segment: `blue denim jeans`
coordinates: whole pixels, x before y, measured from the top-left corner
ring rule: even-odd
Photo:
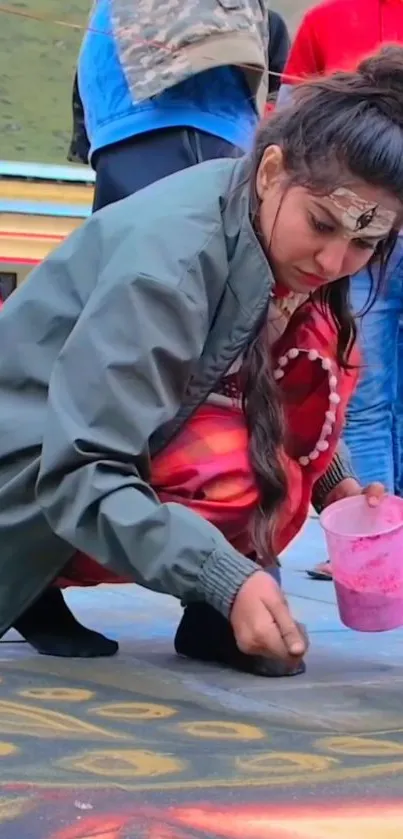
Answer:
[[[399,328],[398,345],[398,380],[397,395],[394,418],[395,440],[395,493],[403,498],[403,315],[402,315]]]
[[[400,474],[403,448],[403,333],[399,336],[399,327],[403,310],[403,240],[401,236],[388,263],[387,277],[383,292],[371,308],[359,321],[359,336],[363,364],[358,387],[348,409],[344,436],[351,453],[355,469],[362,484],[367,485],[373,481],[380,481],[392,492],[403,488]],[[371,287],[369,272],[364,270],[351,279],[351,298],[354,311],[358,313],[366,307]],[[399,377],[399,356],[401,368]]]

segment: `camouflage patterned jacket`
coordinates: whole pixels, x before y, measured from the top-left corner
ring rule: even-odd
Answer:
[[[112,33],[116,43],[121,64],[134,101],[144,101],[202,71],[216,67],[233,65],[242,67],[259,113],[264,112],[268,88],[268,61],[269,19],[268,0],[111,0]],[[74,130],[69,159],[84,162],[80,144],[83,133],[83,111],[78,89],[73,90],[73,108]]]
[[[263,113],[267,92],[268,0],[111,0],[111,12],[114,36],[118,47],[120,60],[134,99],[138,101],[148,99],[202,71],[224,65],[235,65],[244,67],[246,76],[259,110]]]

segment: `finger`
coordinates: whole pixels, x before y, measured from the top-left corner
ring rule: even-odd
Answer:
[[[244,626],[234,629],[237,643],[240,650],[247,654],[270,656],[274,656],[285,660],[289,655],[286,645],[274,620],[267,608],[261,601],[256,606],[252,622],[248,626]]]
[[[301,623],[297,622],[296,623],[296,624],[305,643],[305,652],[307,652],[309,648],[310,644],[309,636],[305,625]]]
[[[364,491],[367,501],[370,506],[377,506],[382,499],[385,494],[385,489],[383,485],[379,482],[375,482],[366,487]]]
[[[279,591],[278,596],[270,598],[266,605],[272,616],[276,624],[287,649],[288,653],[294,656],[302,655],[306,652],[307,646],[306,642],[298,626],[293,619],[291,615],[285,599],[281,596]]]
[[[335,488],[336,498],[342,498],[354,496],[361,494],[364,491],[360,484],[356,479],[350,478],[346,478]]]
[[[255,630],[253,646],[253,654],[278,659],[285,662],[289,660],[290,654],[286,644],[282,637],[279,629],[275,623],[265,617],[265,619],[260,621]]]

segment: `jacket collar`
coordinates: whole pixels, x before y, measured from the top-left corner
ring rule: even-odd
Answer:
[[[252,224],[253,216],[257,209],[258,203],[256,194],[252,182],[253,161],[250,155],[246,155],[235,162],[232,177],[229,183],[227,193],[224,198],[223,217],[229,257],[231,268],[228,283],[241,305],[247,307],[247,301],[260,299],[269,296],[274,284],[274,279],[271,267]]]

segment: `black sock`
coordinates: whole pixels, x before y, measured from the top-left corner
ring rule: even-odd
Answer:
[[[298,675],[305,672],[305,663],[300,661],[292,668],[279,660],[261,656],[244,654],[237,647],[234,634],[231,625],[228,620],[209,605],[201,603],[195,603],[186,607],[175,637],[175,649],[177,654],[201,661],[220,664],[250,674],[268,677],[278,677]]]
[[[81,625],[75,618],[65,601],[61,590],[56,588],[48,588],[33,605],[28,608],[14,624],[14,628],[21,634],[23,638],[41,654],[62,657],[102,657],[114,655],[118,650],[118,643],[102,635]]]

